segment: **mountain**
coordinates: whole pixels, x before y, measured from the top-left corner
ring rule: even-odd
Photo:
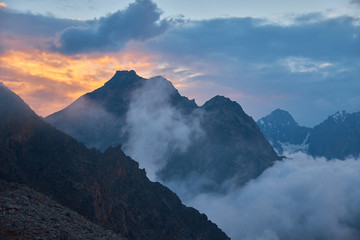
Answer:
[[[267,116],[260,119],[257,123],[264,135],[276,150],[281,154],[285,151],[290,153],[294,152],[301,151],[316,157],[324,157],[328,159],[344,159],[351,156],[358,157],[360,153],[360,112],[350,114],[344,111],[338,112],[328,117],[326,120],[312,128],[303,127],[298,125],[289,113],[283,110],[277,109]]]
[[[156,178],[163,182],[183,181],[201,177],[205,181],[191,181],[191,185],[198,191],[214,191],[219,190],[224,182],[233,179],[240,185],[258,176],[279,158],[270,145],[263,136],[255,122],[242,109],[240,105],[225,97],[217,96],[210,100],[200,107],[194,101],[180,95],[171,83],[164,78],[158,77],[147,79],[140,77],[133,71],[117,71],[115,75],[102,87],[84,95],[66,108],[47,117],[47,121],[57,128],[71,135],[88,146],[103,150],[114,144],[122,144],[129,155],[137,158],[151,176],[150,169],[157,166],[155,173]],[[152,152],[161,153],[163,158],[158,158],[151,164],[142,162],[139,151],[148,147],[148,152],[141,154],[147,157],[153,156]],[[199,186],[194,187],[198,182],[203,182]],[[135,147],[142,145],[141,149]]]
[[[123,239],[121,236],[103,228],[91,222],[72,210],[61,205],[42,194],[35,191],[23,185],[14,183],[10,183],[0,180],[0,239],[6,240],[15,239],[37,239],[41,236],[41,239],[93,239],[91,240],[110,239],[119,240]]]
[[[305,151],[307,147],[306,143],[309,136],[311,132],[311,128],[300,126],[298,124],[292,117],[289,112],[280,109],[276,109],[268,115],[264,117],[257,121],[257,123],[263,134],[276,150],[281,155],[284,151],[288,152]]]
[[[81,143],[64,133],[56,129],[35,114],[24,101],[8,89],[0,86],[0,179],[5,181],[23,184],[49,197],[62,205],[75,211],[87,219],[106,228],[114,231],[129,239],[229,239],[215,224],[210,222],[204,214],[200,214],[197,210],[184,206],[176,195],[163,185],[149,181],[144,170],[138,169],[138,163],[125,155],[119,147],[109,148],[103,153],[94,149],[88,149]]]
[[[345,111],[341,111],[334,114],[330,116],[323,122],[313,128],[312,133],[308,139],[309,145],[308,153],[314,156],[322,156],[328,159],[338,158],[339,159],[344,159],[349,156],[358,157],[360,154],[360,112],[354,113],[346,113]]]

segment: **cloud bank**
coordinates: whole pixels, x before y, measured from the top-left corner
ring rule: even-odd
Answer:
[[[306,239],[312,240],[319,239],[344,239],[351,240],[360,239],[360,191],[357,184],[360,180],[360,160],[348,159],[344,161],[337,160],[327,161],[323,159],[314,159],[302,153],[291,155],[291,159],[279,162],[267,170],[258,178],[250,182],[243,188],[230,191],[227,195],[199,195],[186,203],[196,208],[208,215],[209,219],[216,223],[233,239],[265,240]]]
[[[168,22],[165,20],[160,20],[161,11],[160,11],[155,3],[150,0],[137,0],[131,4],[124,10],[120,10],[105,17],[86,22],[83,26],[66,28],[60,35],[58,42],[58,46],[54,46],[53,49],[65,54],[70,54],[83,53],[95,51],[116,51],[123,47],[125,43],[131,40],[136,40],[143,41],[161,34],[168,28]]]

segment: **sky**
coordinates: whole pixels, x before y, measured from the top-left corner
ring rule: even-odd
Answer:
[[[139,76],[148,77],[162,75],[173,83],[183,95],[195,100],[200,105],[215,95],[224,95],[238,102],[250,116],[257,120],[278,107],[289,111],[300,125],[314,126],[337,111],[359,112],[360,106],[360,0],[327,0],[309,1],[259,0],[255,1],[233,0],[222,1],[216,0],[203,1],[147,0],[121,1],[110,0],[98,1],[93,0],[63,1],[29,0],[8,0],[0,3],[0,81],[18,94],[40,115],[44,117],[67,106],[78,97],[103,85],[118,70],[134,69]]]

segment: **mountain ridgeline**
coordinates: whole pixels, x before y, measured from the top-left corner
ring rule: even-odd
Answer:
[[[146,161],[154,154],[155,178],[163,182],[184,182],[195,177],[201,177],[204,181],[192,181],[193,188],[197,191],[219,191],[223,183],[231,179],[239,186],[258,176],[279,158],[271,146],[263,136],[255,122],[243,110],[239,104],[221,96],[216,96],[200,107],[194,101],[180,95],[171,83],[164,78],[158,77],[147,79],[140,77],[133,71],[117,71],[115,75],[102,87],[84,95],[64,109],[45,118],[45,120],[57,128],[71,135],[88,146],[103,150],[110,146],[122,144],[126,153],[138,160],[145,168],[149,172],[153,165],[146,165]],[[148,151],[144,153],[143,162],[137,155],[147,147]],[[200,182],[200,186],[193,186]]]
[[[151,182],[146,176],[145,171],[138,168],[138,163],[123,153],[120,147],[110,148],[103,152],[93,149],[87,149],[85,145],[55,128],[36,115],[18,96],[5,87],[0,86],[0,180],[19,183],[27,186],[49,197],[62,205],[75,211],[90,221],[99,225],[106,229],[110,229],[128,239],[229,239],[215,224],[210,222],[204,214],[200,214],[197,210],[184,206],[175,194],[159,183]],[[41,206],[36,202],[38,206],[37,210],[51,208],[46,202]],[[70,227],[66,224],[70,219],[64,219],[64,231]],[[6,210],[5,203],[1,202],[1,209]],[[48,215],[40,213],[35,216],[48,216]],[[64,218],[60,211],[58,218]],[[57,230],[49,227],[49,231]],[[11,227],[9,231],[15,231]],[[88,223],[84,222],[85,228]],[[2,235],[7,234],[0,231]]]
[[[283,110],[277,109],[267,116],[260,119],[257,123],[264,135],[278,152],[280,155],[284,152],[294,152],[301,151],[309,154],[315,157],[324,157],[328,159],[344,159],[348,157],[358,157],[360,154],[360,112],[354,113],[347,113],[344,111],[338,112],[330,116],[324,121],[313,128],[302,127],[298,125],[289,113]]]

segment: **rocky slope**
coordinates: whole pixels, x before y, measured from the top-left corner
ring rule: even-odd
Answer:
[[[0,180],[0,239],[6,240],[15,239],[17,240],[24,239],[90,239],[94,240],[107,239],[119,240],[123,239],[120,235],[105,229],[91,222],[72,210],[61,205],[47,197],[23,185],[14,183],[10,183]]]
[[[110,148],[103,153],[93,149],[89,150],[85,146],[69,136],[59,131],[39,118],[18,96],[4,87],[0,87],[0,141],[0,179],[24,184],[50,197],[61,204],[73,210],[93,222],[122,235],[129,239],[228,239],[226,235],[214,224],[209,221],[205,215],[192,208],[185,207],[174,193],[159,183],[150,182],[147,178],[144,170],[138,169],[138,163],[125,155],[120,147]]]
[[[263,136],[253,119],[244,113],[239,104],[221,96],[214,97],[201,107],[197,106],[194,101],[180,95],[178,91],[165,79],[160,77],[148,79],[141,78],[133,71],[118,71],[104,86],[90,93],[86,94],[64,109],[47,117],[46,120],[57,128],[66,132],[87,145],[103,150],[110,145],[123,144],[130,149],[132,143],[138,144],[146,137],[139,132],[143,128],[156,129],[159,125],[164,126],[160,131],[170,129],[176,129],[167,133],[181,137],[166,141],[166,136],[153,131],[148,139],[150,145],[152,141],[164,141],[164,145],[158,150],[163,152],[162,165],[157,172],[157,177],[163,182],[184,181],[196,176],[200,176],[205,179],[197,190],[204,191],[218,190],[222,184],[233,178],[239,186],[259,175],[279,158],[270,145]],[[186,147],[174,148],[178,140]],[[130,123],[137,122],[144,123],[136,126],[129,124],[129,116],[131,116]],[[102,114],[95,114],[103,117],[92,117],[94,112]],[[157,124],[147,124],[152,121],[158,121]],[[156,88],[150,87],[156,84]],[[185,133],[186,137],[181,136]]]

